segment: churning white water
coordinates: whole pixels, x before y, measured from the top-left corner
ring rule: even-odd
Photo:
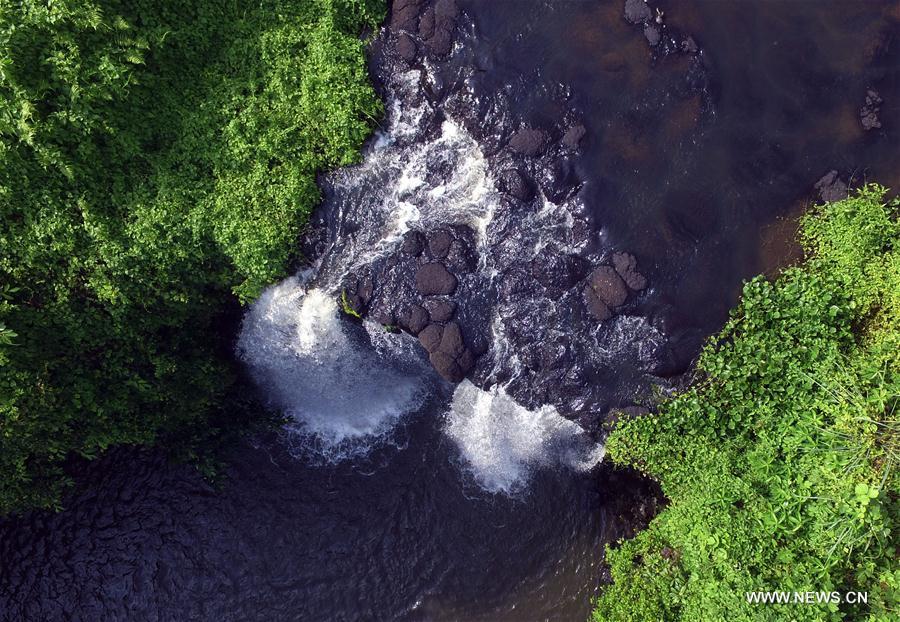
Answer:
[[[536,467],[560,464],[578,470],[589,470],[603,459],[603,446],[592,442],[584,431],[574,422],[562,417],[553,406],[543,406],[535,410],[529,410],[515,402],[500,386],[494,386],[486,391],[465,380],[456,387],[445,425],[445,433],[456,442],[463,457],[480,485],[491,492],[511,493],[522,487],[527,481],[531,470]]]
[[[435,127],[435,112],[422,100],[409,95],[420,88],[418,71],[403,75],[389,97],[389,125],[369,144],[362,163],[329,174],[327,245],[314,267],[301,277],[289,278],[267,290],[247,313],[237,348],[269,403],[290,418],[286,430],[291,444],[303,453],[313,452],[330,460],[362,454],[421,404],[432,376],[413,337],[386,334],[379,325],[367,324],[365,330],[341,317],[337,302],[343,277],[394,251],[410,228],[425,230],[452,224],[466,224],[476,232],[480,272],[496,276],[495,253],[509,255],[519,249],[533,249],[534,255],[572,224],[567,208],[544,200],[515,233],[492,238],[491,224],[500,199],[480,145],[461,125],[446,117]],[[602,459],[602,447],[591,443],[581,428],[548,406],[531,411],[521,407],[498,386],[485,391],[466,381],[456,388],[445,427],[477,480],[486,490],[509,493],[524,485],[532,468],[560,463],[576,469],[589,468]],[[495,349],[509,349],[498,315],[493,332]],[[515,354],[494,358],[509,365]]]
[[[400,360],[385,361],[385,354],[370,345],[364,335],[349,333],[354,326],[341,320],[334,296],[315,288],[309,289],[297,278],[289,278],[265,291],[246,316],[238,345],[238,351],[273,407],[285,413],[293,422],[287,427],[301,436],[313,436],[317,447],[328,457],[337,458],[358,453],[365,443],[389,430],[403,414],[415,408],[423,396],[424,385],[420,375],[405,372]]]

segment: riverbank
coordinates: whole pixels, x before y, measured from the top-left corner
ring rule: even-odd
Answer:
[[[614,583],[599,599],[594,620],[717,620],[824,619],[889,620],[899,606],[896,552],[900,493],[900,423],[897,419],[900,382],[900,199],[887,200],[885,189],[868,185],[841,201],[817,207],[803,218],[799,236],[808,257],[801,265],[785,269],[775,282],[757,278],[745,285],[742,299],[723,331],[711,339],[698,362],[695,385],[663,404],[658,414],[623,422],[608,439],[609,456],[618,464],[636,466],[659,481],[670,503],[643,533],[608,552]],[[828,593],[826,602],[759,605],[746,599],[746,594],[775,591]],[[844,594],[866,593],[866,602],[842,599]]]

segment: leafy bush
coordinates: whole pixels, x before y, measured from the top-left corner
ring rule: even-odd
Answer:
[[[319,198],[314,176],[322,169],[352,163],[382,107],[367,79],[361,30],[375,27],[383,16],[383,0],[205,0],[199,3],[170,0],[27,0],[0,13],[0,406],[0,512],[32,506],[55,506],[67,481],[62,466],[68,456],[94,457],[113,444],[194,441],[229,425],[227,397],[232,385],[228,326],[238,298],[246,302],[285,271],[300,229]]]
[[[707,345],[698,363],[699,382],[663,405],[658,415],[625,422],[609,438],[608,453],[617,463],[634,465],[659,480],[670,503],[638,537],[607,550],[614,582],[597,601],[594,620],[826,620],[849,619],[896,620],[900,596],[900,566],[895,535],[900,515],[897,469],[900,464],[900,407],[900,228],[897,199],[885,203],[886,190],[872,184],[845,201],[816,208],[802,223],[801,236],[808,258],[802,266],[787,269],[774,283],[758,277],[746,284],[740,304],[721,333]],[[746,591],[868,591],[868,604],[749,604]]]

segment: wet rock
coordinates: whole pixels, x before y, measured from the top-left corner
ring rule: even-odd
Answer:
[[[585,304],[590,314],[596,319],[600,321],[605,321],[612,317],[612,312],[606,304],[602,301],[594,290],[590,285],[586,285],[583,292],[583,296]]]
[[[391,27],[394,29],[401,29],[411,31],[415,30],[425,0],[395,0],[392,4],[391,19]]]
[[[652,12],[650,8],[644,0],[626,0],[624,7],[624,15],[626,20],[633,24],[640,24],[650,21],[652,17]]]
[[[612,259],[613,265],[616,271],[631,289],[637,291],[643,290],[647,285],[647,280],[637,269],[637,260],[632,254],[624,252],[618,252],[613,254]]]
[[[423,235],[416,231],[408,231],[405,235],[401,247],[401,251],[408,255],[415,256],[419,256],[425,248],[425,239]]]
[[[462,333],[459,325],[455,322],[450,322],[444,326],[438,350],[439,351],[457,358],[465,349]]]
[[[531,182],[519,171],[515,169],[507,169],[500,174],[499,181],[499,186],[501,191],[521,201],[530,201],[534,195],[534,188]]]
[[[661,35],[659,27],[653,24],[646,24],[643,29],[643,33],[646,39],[651,46],[655,46],[658,45],[661,39]]]
[[[412,37],[405,33],[401,33],[398,37],[396,43],[395,48],[399,57],[408,63],[411,63],[415,61],[417,52],[416,44]]]
[[[475,256],[468,245],[457,239],[451,243],[445,262],[449,269],[458,274],[466,274],[474,271],[477,263]]]
[[[582,184],[571,161],[564,158],[556,161],[542,170],[539,181],[540,187],[547,198],[552,202],[559,205],[575,194]]]
[[[438,231],[429,235],[428,242],[428,248],[432,257],[436,259],[443,259],[447,257],[451,245],[453,241],[453,237],[446,231]]]
[[[579,123],[568,128],[561,140],[562,144],[567,148],[571,150],[576,150],[579,146],[581,141],[586,134],[586,130],[584,126]]]
[[[613,267],[609,266],[600,266],[592,271],[589,278],[589,285],[597,295],[599,299],[609,307],[617,307],[623,305],[627,298],[628,292],[625,283]]]
[[[429,321],[429,313],[421,306],[414,304],[405,308],[398,318],[398,322],[401,328],[406,330],[413,335],[418,335],[425,327]]]
[[[397,319],[390,310],[382,308],[377,308],[367,315],[370,319],[384,326],[393,326],[397,323]]]
[[[532,261],[531,271],[534,278],[545,287],[554,287],[567,290],[583,277],[582,261],[576,256],[556,254],[549,251],[544,251]]]
[[[535,156],[542,152],[546,146],[547,140],[547,134],[542,130],[530,128],[523,128],[515,133],[510,139],[508,145],[511,150],[517,153],[528,156]]]
[[[429,360],[437,372],[446,379],[452,382],[458,382],[462,380],[464,375],[455,358],[441,351],[437,351],[429,354]]]
[[[881,127],[881,123],[879,118],[880,106],[883,102],[877,91],[869,89],[865,98],[865,104],[861,107],[859,112],[860,120],[863,129],[867,131]]]
[[[695,40],[691,36],[687,36],[681,43],[681,50],[685,53],[691,54],[695,54],[699,51],[699,47]]]
[[[814,186],[823,202],[834,202],[842,200],[848,197],[848,187],[846,183],[839,178],[839,174],[836,170],[832,170],[817,181]]]
[[[429,299],[424,304],[425,310],[427,310],[429,316],[433,322],[446,322],[453,318],[456,305],[453,301],[442,299]]]
[[[459,13],[455,0],[437,0],[433,7],[429,7],[423,12],[419,22],[419,34],[424,44],[433,55],[439,57],[445,57],[451,52],[453,43],[453,33]]]
[[[441,344],[443,331],[443,326],[432,322],[419,332],[418,337],[420,343],[428,353],[436,352]]]
[[[419,268],[415,276],[416,289],[423,295],[427,296],[432,295],[448,295],[453,293],[457,286],[457,279],[441,262],[433,262],[424,265]]]

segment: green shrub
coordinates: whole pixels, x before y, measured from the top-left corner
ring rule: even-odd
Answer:
[[[199,3],[170,0],[28,0],[0,11],[0,414],[0,510],[56,506],[68,481],[61,466],[69,456],[94,457],[111,445],[184,442],[186,447],[235,423],[227,416],[234,374],[229,353],[236,297],[246,302],[285,271],[300,230],[319,198],[315,177],[320,170],[353,162],[382,107],[368,82],[361,31],[375,27],[383,16],[383,0],[205,0]]]
[[[745,285],[742,301],[721,333],[709,342],[698,363],[698,382],[663,405],[656,416],[626,421],[609,438],[608,453],[616,463],[634,465],[659,480],[670,503],[637,538],[607,549],[614,582],[598,599],[594,620],[682,620],[689,621],[897,619],[900,602],[900,566],[895,535],[900,515],[897,469],[900,461],[900,374],[900,229],[897,200],[885,202],[886,190],[871,184],[844,201],[819,207],[803,219],[801,236],[808,258],[802,266],[787,269],[774,283],[758,277]],[[868,604],[749,604],[744,593],[766,590],[868,592]]]

